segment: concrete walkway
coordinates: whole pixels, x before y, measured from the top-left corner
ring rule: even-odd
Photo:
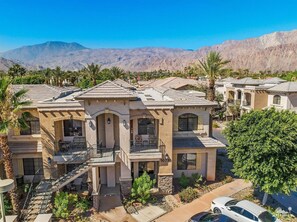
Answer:
[[[186,204],[172,211],[156,220],[156,222],[162,222],[183,221],[187,221],[189,218],[197,213],[209,210],[211,205],[212,200],[218,197],[223,196],[230,196],[242,190],[251,186],[253,184],[244,182],[244,180],[240,179],[236,179],[236,180],[230,183],[224,185],[215,189],[210,192],[205,194],[199,198],[188,204]]]
[[[149,205],[151,206],[148,206],[143,209],[142,209],[135,213],[131,214],[132,217],[135,218],[136,221],[141,222],[150,222],[166,213],[166,211],[157,206]]]

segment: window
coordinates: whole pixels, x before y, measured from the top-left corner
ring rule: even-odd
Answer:
[[[155,126],[154,119],[145,118],[142,118],[138,119],[138,134],[141,135],[155,135]]]
[[[177,170],[196,170],[196,154],[194,153],[192,154],[177,154]]]
[[[24,158],[23,161],[24,175],[28,175],[43,174],[43,169],[42,171],[43,166],[42,162],[42,158]]]
[[[64,136],[82,136],[82,121],[76,120],[64,120],[63,124],[64,126]]]
[[[244,210],[242,214],[243,216],[249,219],[256,221],[258,221],[254,215],[248,211],[246,210]]]
[[[179,115],[178,126],[178,130],[181,131],[190,131],[197,130],[198,124],[198,116],[194,114],[184,114],[180,116]]]
[[[233,206],[229,208],[231,209],[231,210],[239,214],[241,214],[241,213],[243,209],[239,207]]]
[[[275,95],[273,98],[273,104],[275,104],[280,105],[281,101],[281,97],[279,95]]]
[[[23,129],[21,129],[20,134],[21,135],[25,135],[40,134],[40,123],[38,118],[33,117],[26,119],[26,123],[28,127],[29,128]]]

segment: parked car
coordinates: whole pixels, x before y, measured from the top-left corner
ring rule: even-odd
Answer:
[[[265,208],[259,206],[249,201],[245,200],[238,201],[238,200],[232,198],[226,197],[220,197],[213,200],[211,206],[211,210],[215,213],[219,214],[223,214],[239,222],[256,222],[254,221],[263,222],[281,222],[281,221],[268,212]]]
[[[189,222],[236,222],[236,221],[232,219],[225,215],[221,214],[214,214],[210,212],[201,212],[191,217],[188,221]]]

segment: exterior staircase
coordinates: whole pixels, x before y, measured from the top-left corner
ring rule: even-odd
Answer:
[[[71,171],[62,176],[57,179],[53,180],[42,180],[34,189],[34,181],[36,174],[33,179],[24,205],[21,216],[20,215],[21,221],[30,222],[34,222],[38,215],[41,214],[49,213],[52,209],[51,203],[53,194],[85,173],[92,167],[93,159],[96,159],[96,163],[98,160],[98,156],[93,157],[91,154],[93,153],[93,148],[88,148],[85,158],[81,164]],[[66,164],[77,163],[78,160],[82,162],[82,153],[78,153],[66,162]],[[124,151],[120,151],[119,155],[122,160],[129,166],[131,165],[128,156]],[[110,161],[115,161],[115,156],[112,158],[107,158],[104,154],[99,157],[103,162]],[[113,150],[113,156],[115,153]]]
[[[87,152],[86,158],[85,158],[84,162],[71,171],[62,176],[55,180],[44,180],[39,183],[35,188],[33,188],[34,178],[33,178],[22,212],[21,216],[21,220],[27,222],[34,222],[36,218],[39,214],[43,214],[47,213],[51,211],[51,203],[52,197],[54,193],[73,181],[77,178],[82,175],[88,171],[90,167],[88,163],[91,157],[90,152],[91,154],[92,148],[88,148],[86,152]],[[68,160],[66,164],[76,163],[78,159],[81,159],[81,153],[78,153]],[[36,173],[34,177],[37,175]]]

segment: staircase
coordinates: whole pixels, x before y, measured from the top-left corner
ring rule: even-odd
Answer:
[[[21,218],[22,221],[30,222],[34,222],[38,214],[43,214],[47,213],[51,211],[51,202],[53,193],[59,190],[74,180],[88,171],[90,167],[88,163],[91,157],[92,148],[88,148],[86,153],[84,162],[70,172],[69,172],[55,180],[42,180],[34,189],[33,186],[34,180],[37,173],[35,174],[33,179],[22,211]],[[80,161],[82,157],[82,153],[77,153],[70,159],[66,162],[67,164],[76,163],[79,158]],[[56,172],[51,172],[54,173]]]

